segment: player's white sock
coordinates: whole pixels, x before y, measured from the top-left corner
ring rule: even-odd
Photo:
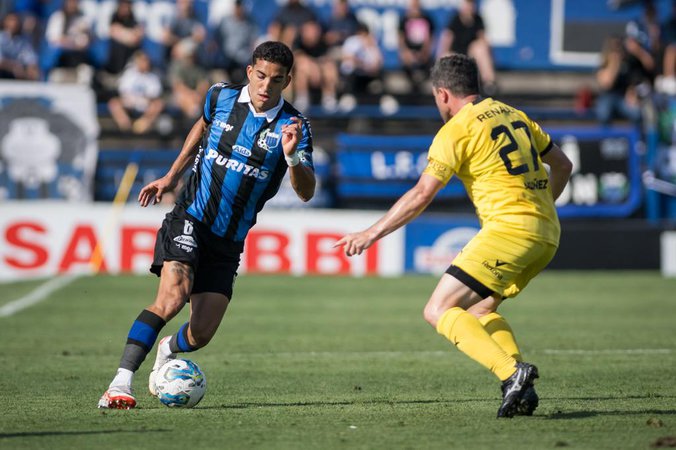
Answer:
[[[122,368],[119,368],[115,376],[110,384],[110,387],[117,386],[126,386],[131,387],[133,379],[134,373],[130,370]]]

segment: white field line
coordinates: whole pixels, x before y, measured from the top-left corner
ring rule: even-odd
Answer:
[[[383,358],[402,357],[442,357],[451,353],[451,350],[447,351],[365,351],[364,352],[336,351],[302,352],[279,352],[233,353],[226,355],[232,357],[283,357],[297,358],[318,357],[333,357],[340,356],[347,357],[368,358],[379,357]],[[652,355],[656,354],[660,355],[676,353],[676,349],[658,348],[654,349],[624,349],[574,350],[554,349],[532,350],[528,351],[529,354],[570,355]]]
[[[0,318],[12,316],[16,313],[45,300],[54,292],[66,286],[79,277],[81,275],[67,275],[53,278],[40,285],[28,294],[16,300],[10,302],[0,307]]]
[[[661,348],[657,348],[653,349],[600,349],[594,350],[572,349],[544,349],[542,353],[556,355],[609,355],[620,354],[624,355],[639,354],[669,354],[673,352],[673,349]]]

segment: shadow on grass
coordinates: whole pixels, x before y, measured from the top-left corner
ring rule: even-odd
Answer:
[[[451,404],[475,402],[496,401],[493,399],[463,399],[459,400],[455,399],[451,399],[405,400],[372,399],[374,400],[333,401],[281,402],[247,402],[231,404],[224,404],[216,406],[209,406],[199,407],[199,409],[236,409],[259,408],[292,407],[314,407],[337,406],[364,405],[377,405],[381,404],[400,405]]]
[[[136,433],[169,432],[174,431],[169,429],[148,429],[132,430],[117,429],[113,430],[82,431],[42,431],[28,432],[6,433],[0,433],[0,440],[5,439],[27,437],[41,437],[64,436],[92,435],[101,434],[126,433]]]
[[[639,415],[644,415],[648,414],[653,415],[672,415],[676,414],[676,410],[667,410],[645,409],[644,410],[628,411],[577,411],[563,412],[559,411],[548,415],[544,418],[554,420],[564,420],[581,419],[599,416],[616,416]]]

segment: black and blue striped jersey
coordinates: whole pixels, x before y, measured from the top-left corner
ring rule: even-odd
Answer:
[[[249,230],[256,222],[256,216],[266,202],[276,194],[288,167],[282,147],[282,126],[291,123],[291,117],[299,117],[302,122],[302,138],[296,148],[302,164],[314,170],[312,159],[312,136],[309,122],[290,104],[282,98],[277,106],[263,113],[256,113],[251,105],[247,86],[218,83],[210,88],[205,99],[203,118],[208,126],[192,168],[192,173],[177,202],[192,216],[209,227],[214,234],[236,242],[243,242]]]

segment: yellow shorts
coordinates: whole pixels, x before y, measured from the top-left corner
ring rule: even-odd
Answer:
[[[496,293],[504,297],[514,297],[540,272],[548,265],[556,252],[558,246],[545,242],[540,242],[530,237],[519,236],[518,231],[499,225],[493,225],[482,228],[478,233],[462,250],[453,261],[447,272],[457,278],[484,298]]]

